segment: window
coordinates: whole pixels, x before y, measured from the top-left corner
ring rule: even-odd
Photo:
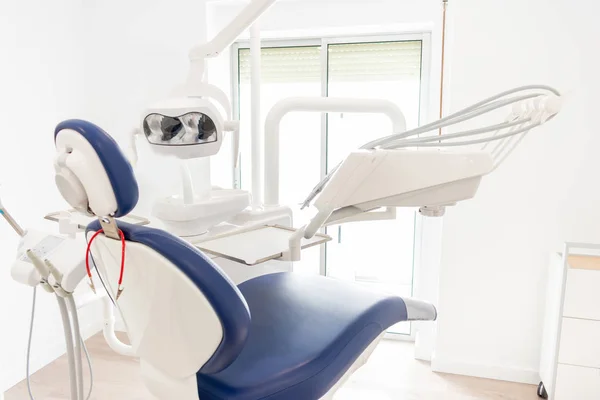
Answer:
[[[279,100],[294,96],[316,96],[374,98],[388,99],[399,105],[404,112],[409,128],[419,126],[425,82],[427,35],[355,39],[327,39],[311,41],[281,42],[264,42],[262,58],[262,120]],[[299,273],[322,274],[338,279],[354,281],[374,289],[404,296],[412,296],[415,220],[415,210],[398,209],[398,219],[391,221],[360,222],[331,228],[326,232],[335,239],[323,249],[311,249],[303,254],[303,260],[294,266]],[[330,167],[344,159],[348,153],[371,140],[391,133],[391,122],[383,115],[333,113],[322,115],[315,113],[289,113],[282,122],[280,143],[281,149],[280,196],[282,204],[295,205],[301,202]],[[233,53],[235,74],[234,93],[238,95],[236,111],[242,122],[242,156],[239,180],[241,188],[249,189],[251,185],[251,172],[247,166],[250,153],[250,52],[246,43],[240,43]],[[391,328],[389,333],[412,338],[412,327],[406,323]],[[298,210],[294,210],[294,225],[300,226],[309,219]]]

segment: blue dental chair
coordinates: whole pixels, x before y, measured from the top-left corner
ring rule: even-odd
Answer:
[[[375,293],[355,285],[323,277],[309,277],[291,273],[265,275],[235,286],[214,262],[190,244],[162,230],[117,222],[126,242],[124,289],[117,303],[135,353],[140,360],[142,376],[151,393],[160,400],[307,400],[330,399],[343,382],[365,362],[387,329],[398,322],[412,320],[435,320],[436,312],[433,306],[420,301]],[[56,150],[56,182],[62,195],[74,208],[100,218],[86,228],[88,239],[102,228],[105,234],[99,234],[92,244],[93,260],[110,296],[114,299],[119,289],[117,285],[121,264],[121,241],[110,237],[106,226],[133,210],[138,200],[138,186],[131,167],[114,140],[100,128],[86,121],[70,120],[57,125],[55,136]]]

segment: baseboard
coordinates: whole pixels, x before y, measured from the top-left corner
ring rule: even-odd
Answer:
[[[532,370],[500,366],[495,366],[457,362],[449,360],[444,360],[434,356],[432,359],[432,370],[436,372],[490,379],[536,385],[540,382],[539,372],[536,370]]]

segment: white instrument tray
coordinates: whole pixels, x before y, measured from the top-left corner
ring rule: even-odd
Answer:
[[[290,238],[296,231],[295,229],[276,225],[263,225],[237,231],[220,235],[199,243],[193,244],[199,249],[209,254],[219,257],[225,258],[235,262],[251,266],[257,265],[275,259],[281,258],[285,252],[289,250],[289,242]],[[323,244],[331,240],[330,236],[322,234],[316,234],[312,239],[302,239],[301,246],[302,250],[315,246]]]

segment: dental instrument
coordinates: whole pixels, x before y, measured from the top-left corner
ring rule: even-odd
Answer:
[[[6,221],[13,229],[17,234],[18,236],[23,237],[25,236],[25,231],[16,221],[3,205],[1,199],[0,202],[0,213],[2,216]]]
[[[482,150],[486,150],[488,143],[500,140],[500,145],[507,143],[505,139],[521,134],[522,139],[529,131],[553,118],[561,110],[561,102],[560,93],[554,88],[543,85],[531,85],[517,88],[498,94],[432,123],[417,128],[409,131],[396,133],[365,144],[360,148],[364,150],[433,147],[467,146],[473,144],[484,143]],[[445,133],[440,135],[419,137],[421,135],[471,120],[509,105],[514,105],[504,125],[496,125],[477,130],[450,134]],[[303,203],[302,208],[308,207],[321,191],[338,169],[339,164],[316,186]],[[527,127],[500,135],[499,132],[503,129],[532,121]],[[483,136],[478,139],[462,142],[453,142],[449,139],[489,134],[494,131],[493,135]],[[504,158],[494,157],[494,169],[498,167],[514,149],[518,143],[514,143]],[[509,95],[531,91],[535,92],[512,98],[501,100]],[[266,176],[266,180],[276,179],[276,177]]]
[[[558,90],[544,85],[530,85],[509,90],[484,100],[440,120],[409,131],[394,126],[395,133],[370,142],[350,154],[316,186],[303,203],[303,209],[313,204],[317,212],[307,225],[289,237],[289,251],[284,254],[283,260],[300,261],[301,240],[312,238],[322,227],[355,221],[379,220],[386,215],[393,219],[395,215],[391,210],[397,207],[417,207],[424,216],[435,217],[443,216],[447,207],[475,196],[482,178],[497,169],[530,131],[552,119],[560,112],[562,99]],[[272,109],[267,119],[265,134],[265,207],[277,207],[279,198],[279,125],[283,116],[292,111],[311,111],[315,112],[340,111],[335,99],[309,98],[285,99]],[[469,130],[432,136],[426,134],[475,119],[505,107],[511,108],[504,122]],[[357,99],[358,111],[370,110],[367,101],[361,106]],[[491,151],[487,151],[488,143],[498,143]],[[471,146],[483,143],[483,148],[475,149]]]
[[[33,287],[32,307],[27,348],[26,379],[28,392],[30,399],[34,400],[31,382],[30,363],[37,297],[37,284],[41,285],[45,291],[56,296],[63,323],[69,369],[71,398],[77,400],[84,400],[83,390],[84,386],[81,358],[83,349],[89,367],[91,380],[87,399],[90,399],[93,385],[93,374],[90,356],[81,337],[76,307],[71,291],[66,290],[63,286],[71,287],[72,279],[63,280],[64,274],[54,264],[51,259],[57,262],[67,261],[66,265],[70,267],[69,273],[71,278],[78,273],[73,273],[73,269],[78,270],[78,265],[74,265],[72,257],[78,247],[77,240],[53,235],[49,235],[33,230],[24,230],[11,215],[4,206],[0,205],[2,214],[10,225],[21,238],[17,259],[14,263],[11,272],[13,279],[26,285]],[[71,317],[74,322],[71,326]]]

